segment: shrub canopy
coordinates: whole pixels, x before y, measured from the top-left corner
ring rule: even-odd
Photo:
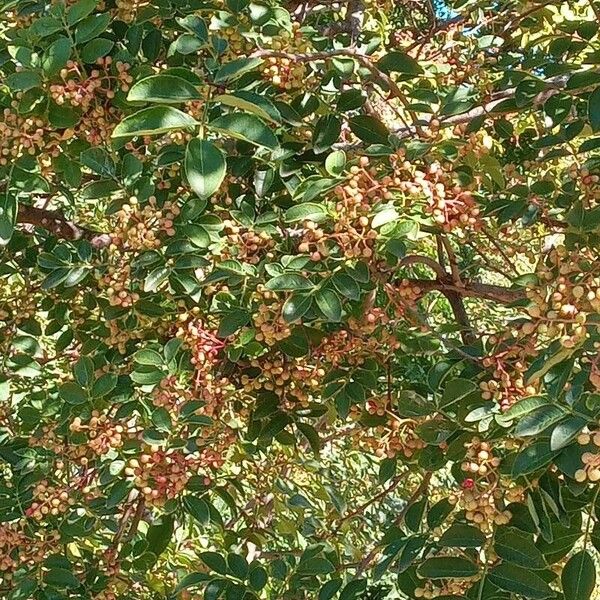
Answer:
[[[467,598],[473,600],[540,599],[588,600],[593,594],[600,541],[600,328],[600,265],[598,254],[600,223],[600,3],[595,0],[543,2],[457,0],[448,4],[414,1],[134,0],[5,0],[0,28],[0,317],[0,596],[10,599],[277,599]]]

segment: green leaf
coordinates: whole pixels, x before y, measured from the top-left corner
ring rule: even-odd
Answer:
[[[316,154],[318,154],[330,149],[337,141],[341,132],[341,119],[334,115],[327,115],[320,118],[315,125],[313,137],[313,149]]]
[[[285,211],[285,221],[290,223],[307,220],[317,222],[321,222],[327,219],[328,215],[326,208],[319,204],[308,202],[304,202],[291,207]]]
[[[485,542],[486,538],[479,528],[469,525],[454,523],[449,529],[444,532],[439,541],[439,544],[444,547],[474,548],[481,547]]]
[[[361,140],[369,144],[387,144],[388,142],[389,132],[385,125],[379,120],[374,117],[367,115],[358,115],[353,117],[349,121],[349,125],[352,132]]]
[[[509,527],[502,527],[497,530],[494,543],[494,550],[499,557],[509,562],[531,569],[544,569],[547,565],[541,552],[535,545],[532,536],[515,528]]]
[[[94,382],[91,393],[92,397],[97,398],[105,396],[108,394],[116,387],[118,379],[116,374],[112,373],[105,373],[98,379]]]
[[[475,575],[479,572],[478,567],[471,561],[465,558],[457,557],[434,557],[425,560],[418,568],[419,575],[425,578],[437,579],[440,578],[460,578],[471,577]]]
[[[381,210],[376,213],[372,220],[371,225],[372,229],[376,229],[384,225],[395,221],[399,218],[399,214],[396,209],[392,207],[388,207]]]
[[[512,476],[518,476],[528,474],[533,472],[547,465],[557,453],[550,448],[550,444],[548,440],[543,439],[535,442],[528,446],[518,453],[512,467]]]
[[[333,176],[341,176],[345,168],[347,160],[345,152],[342,150],[338,150],[333,152],[328,155],[325,161],[325,168],[328,173]]]
[[[168,49],[168,56],[171,56],[176,53],[184,55],[189,55],[197,53],[205,45],[205,41],[199,38],[195,34],[185,33],[175,39]]]
[[[299,430],[304,436],[307,440],[314,454],[318,456],[321,446],[320,438],[318,433],[315,428],[307,423],[298,422],[297,426]]]
[[[590,124],[594,132],[600,131],[600,87],[598,87],[590,94],[588,102],[588,112]]]
[[[170,273],[170,269],[166,267],[158,267],[150,272],[144,281],[144,291],[149,292],[155,292],[167,279]]]
[[[87,388],[94,382],[94,374],[95,368],[92,359],[86,356],[82,356],[75,364],[73,368],[74,377],[79,385]]]
[[[79,23],[75,31],[75,40],[77,44],[81,44],[87,42],[96,37],[106,30],[111,20],[111,16],[109,12],[105,12],[89,16]]]
[[[200,559],[213,571],[222,575],[227,574],[227,565],[225,560],[222,555],[216,552],[208,551],[210,552],[204,552],[199,555]]]
[[[4,193],[0,195],[0,246],[6,246],[12,237],[17,218],[17,201],[15,197]]]
[[[246,579],[248,572],[248,564],[245,558],[241,555],[236,553],[230,552],[227,556],[227,564],[231,573],[239,579],[244,580]]]
[[[113,508],[119,505],[129,494],[133,486],[130,481],[124,480],[119,480],[112,485],[105,504],[107,508]]]
[[[549,427],[559,421],[564,415],[564,411],[559,407],[555,405],[549,405],[540,408],[525,416],[516,426],[514,432],[517,437],[524,437],[535,436],[543,432]]]
[[[527,598],[536,600],[540,600],[554,596],[554,593],[547,583],[538,575],[530,570],[508,563],[502,563],[491,570],[488,575],[490,582],[502,589],[506,591],[522,595]]]
[[[185,168],[188,181],[195,193],[202,199],[206,199],[213,195],[219,188],[225,177],[226,173],[226,163],[225,158],[221,150],[210,141],[194,138],[188,143],[185,156]]]
[[[273,150],[279,148],[279,143],[274,133],[256,116],[242,113],[234,113],[221,116],[210,122],[208,126],[212,129],[226,135],[260,146]]]
[[[381,462],[379,468],[378,477],[378,481],[382,484],[394,477],[396,473],[397,469],[397,460],[394,456],[394,458],[384,458]]]
[[[301,562],[298,567],[298,572],[303,574],[318,575],[327,574],[335,571],[335,567],[330,561],[325,558],[315,557]]]
[[[203,499],[188,495],[184,497],[183,502],[187,512],[202,525],[210,523],[210,512],[209,505]]]
[[[281,116],[278,110],[272,102],[266,98],[253,92],[242,90],[227,94],[221,94],[213,98],[213,102],[219,102],[225,105],[240,109],[255,115],[260,118],[271,122],[277,124],[281,123]]]
[[[308,290],[313,289],[313,284],[305,276],[293,273],[289,273],[276,276],[267,282],[265,286],[267,290],[276,291],[285,291]]]
[[[86,150],[80,154],[80,160],[81,164],[87,167],[95,173],[105,177],[111,177],[115,175],[116,169],[115,164],[111,156],[105,149],[98,147],[93,147]]]
[[[310,309],[312,302],[312,298],[310,295],[292,294],[285,302],[282,308],[282,314],[285,321],[291,323],[300,320],[303,315]]]
[[[27,70],[23,70],[11,74],[3,80],[12,91],[25,91],[35,87],[39,87],[42,83],[42,79],[40,75],[37,71]]]
[[[182,78],[167,74],[160,74],[147,77],[135,83],[131,88],[126,99],[130,102],[146,102],[172,104],[201,99],[202,97],[194,85]]]
[[[81,387],[76,384],[72,382],[67,382],[62,385],[59,389],[59,396],[68,403],[74,405],[86,403],[88,398],[86,392]]]
[[[71,53],[72,46],[68,38],[64,37],[59,37],[45,51],[42,58],[42,67],[45,73],[50,76],[55,74],[61,70],[66,65]]]
[[[148,529],[146,536],[146,540],[148,545],[148,550],[158,557],[165,551],[169,544],[173,535],[175,522],[173,515],[162,515],[160,518],[160,522],[152,525]]]
[[[360,297],[360,287],[354,279],[345,273],[337,272],[332,276],[331,281],[336,290],[346,297],[352,300],[358,300]]]
[[[418,61],[403,52],[397,51],[392,51],[382,57],[377,63],[378,69],[386,73],[396,72],[405,74],[416,75],[422,74],[424,72]]]
[[[566,599],[571,600],[589,600],[596,587],[596,568],[593,560],[588,551],[582,550],[571,556],[564,567],[561,576],[562,588]]]
[[[196,120],[189,115],[175,108],[166,106],[157,106],[143,109],[127,117],[117,125],[112,134],[112,138],[123,138],[144,135],[150,135],[161,134],[169,131],[181,129],[192,128],[200,124]]]
[[[211,577],[208,573],[195,572],[197,573],[190,573],[184,576],[180,581],[176,587],[173,593],[177,594],[181,591],[192,587],[196,587],[209,581],[210,581]]]
[[[81,52],[81,56],[85,63],[94,63],[99,58],[108,55],[114,46],[114,41],[104,38],[96,38],[87,43],[83,48]]]
[[[540,396],[532,396],[522,399],[514,404],[505,412],[501,415],[502,421],[507,421],[517,419],[526,415],[544,406],[548,406],[549,403],[547,398]]]
[[[44,574],[44,582],[51,587],[61,589],[71,589],[78,588],[81,584],[79,580],[75,577],[71,571],[63,568],[52,568]]]
[[[342,305],[338,296],[332,289],[320,289],[315,295],[316,304],[321,311],[329,321],[337,322],[341,320],[342,312]]]
[[[551,434],[550,443],[551,450],[559,450],[570,444],[578,435],[586,424],[587,420],[581,417],[570,417],[555,426]]]
[[[163,366],[163,359],[160,353],[154,350],[148,348],[139,350],[133,355],[134,361],[138,364],[150,366]]]
[[[66,15],[67,24],[71,26],[82,20],[93,12],[98,4],[97,0],[81,0],[68,9]]]
[[[259,566],[254,566],[250,571],[248,577],[248,581],[250,585],[254,590],[259,591],[263,589],[266,585],[268,581],[268,576],[267,572],[263,567]]]
[[[255,69],[262,64],[263,60],[259,58],[241,58],[229,62],[223,65],[217,72],[215,76],[214,81],[216,84],[229,83],[240,77],[244,74]]]

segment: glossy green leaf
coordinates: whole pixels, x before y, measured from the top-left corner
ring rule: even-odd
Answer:
[[[225,177],[226,171],[226,165],[225,158],[222,151],[211,142],[206,140],[192,139],[187,145],[185,157],[185,163],[186,175],[191,186],[195,193],[202,199],[206,199],[213,195],[219,188]]]
[[[160,74],[144,78],[133,85],[128,93],[127,100],[131,102],[142,102],[172,104],[182,103],[187,101],[198,100],[203,98],[196,87],[184,79],[168,74]]]
[[[134,114],[127,117],[117,125],[112,134],[112,138],[124,138],[137,136],[162,134],[170,131],[182,129],[191,129],[199,124],[194,118],[183,112],[172,107],[162,106],[156,106],[143,109]]]

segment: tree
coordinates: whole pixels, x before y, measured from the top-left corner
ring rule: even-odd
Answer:
[[[600,320],[600,134],[600,3],[594,0],[528,2],[307,0],[282,3],[266,0],[8,0],[0,27],[0,159],[1,325],[0,418],[0,588],[3,599],[70,599],[435,598],[588,600],[594,592],[600,544]]]

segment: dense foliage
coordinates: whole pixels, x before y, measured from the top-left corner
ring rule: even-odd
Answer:
[[[445,4],[414,0],[255,0],[4,0],[0,25],[0,346],[0,597],[10,599],[338,599],[428,598],[588,600],[594,593],[600,543],[600,69],[600,1],[458,0]]]

